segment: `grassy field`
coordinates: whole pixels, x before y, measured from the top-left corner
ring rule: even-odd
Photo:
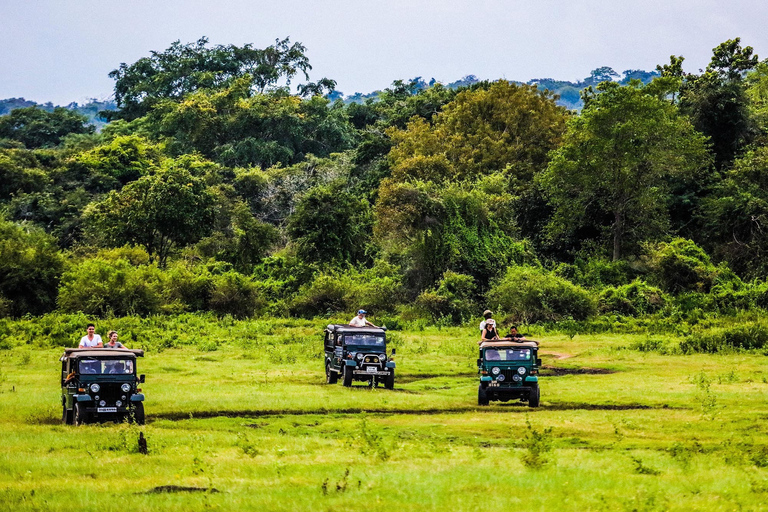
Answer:
[[[513,402],[477,407],[476,338],[473,329],[446,328],[394,333],[398,370],[395,390],[370,389],[360,384],[350,389],[324,383],[320,324],[302,323],[277,333],[270,329],[251,338],[241,332],[229,342],[150,351],[139,363],[140,373],[146,373],[146,426],[109,423],[77,427],[60,424],[58,349],[22,346],[0,351],[0,510],[329,510],[552,510],[563,511],[768,510],[768,368],[764,355],[745,353],[722,355],[666,355],[627,348],[660,343],[676,343],[675,338],[643,335],[541,335],[545,376],[541,379],[542,405],[538,410]],[[136,451],[139,431],[148,439],[149,455]]]

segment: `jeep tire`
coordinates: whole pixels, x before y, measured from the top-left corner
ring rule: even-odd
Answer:
[[[395,370],[391,369],[389,375],[385,377],[384,384],[385,385],[385,389],[391,390],[394,388],[395,376]]]
[[[85,407],[80,404],[81,403],[76,403],[74,409],[74,424],[78,426],[88,423],[90,419],[88,414],[85,410]]]
[[[489,405],[489,399],[487,395],[486,390],[481,384],[478,389],[478,405],[482,406],[486,406]]]
[[[343,374],[343,386],[348,387],[352,386],[353,376],[353,372],[350,368],[350,367],[345,365],[344,367]]]
[[[540,401],[540,391],[537,383],[531,383],[531,390],[529,396],[528,403],[529,407],[536,408],[534,407],[539,407]]]
[[[73,411],[71,410],[67,410],[66,405],[62,405],[63,409],[62,420],[64,424],[69,425],[73,424],[74,420],[73,419]]]
[[[326,383],[331,384],[336,384],[338,378],[338,374],[335,372],[331,370],[330,363],[326,362],[325,368],[326,374]]]
[[[138,425],[145,425],[145,414],[143,402],[136,402],[133,406],[132,410],[129,414],[129,422],[134,422]]]

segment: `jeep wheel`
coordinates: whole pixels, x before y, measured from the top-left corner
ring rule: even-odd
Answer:
[[[142,402],[136,402],[132,410],[129,414],[129,422],[134,422],[138,425],[145,425],[145,417],[144,406]]]
[[[348,387],[352,386],[353,375],[352,371],[349,366],[344,366],[343,375],[343,386]]]
[[[331,372],[330,363],[327,362],[325,366],[326,376],[326,383],[330,384],[334,384],[336,383],[338,378],[338,374],[336,372],[332,371]]]
[[[486,406],[489,405],[489,400],[485,389],[481,384],[478,389],[478,405],[482,406]]]
[[[534,407],[539,407],[540,401],[540,391],[537,383],[533,383],[531,386],[531,390],[529,396],[528,403],[529,407],[536,408]]]
[[[394,387],[395,377],[395,373],[394,369],[392,370],[391,370],[389,375],[385,377],[385,389],[392,390]]]
[[[69,425],[73,424],[73,411],[69,410],[66,409],[66,406],[62,406],[63,408],[62,420],[64,424]]]
[[[88,413],[83,409],[85,409],[80,403],[76,403],[74,410],[74,424],[78,426],[85,424],[89,422],[89,417]]]

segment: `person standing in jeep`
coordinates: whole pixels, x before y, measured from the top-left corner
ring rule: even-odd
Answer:
[[[354,317],[349,323],[350,326],[355,327],[370,327],[379,328],[373,324],[366,319],[365,316],[368,313],[364,310],[360,309],[357,316]]]

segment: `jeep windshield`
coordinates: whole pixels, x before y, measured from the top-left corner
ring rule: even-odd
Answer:
[[[90,359],[83,359],[79,361],[79,371],[81,375],[105,375],[113,374],[124,375],[133,373],[133,360],[127,359],[106,359],[102,360]]]
[[[385,348],[385,337],[382,335],[359,333],[361,334],[347,334],[343,337],[346,345],[366,346]]]
[[[531,350],[528,348],[488,348],[485,352],[485,361],[531,361]]]

